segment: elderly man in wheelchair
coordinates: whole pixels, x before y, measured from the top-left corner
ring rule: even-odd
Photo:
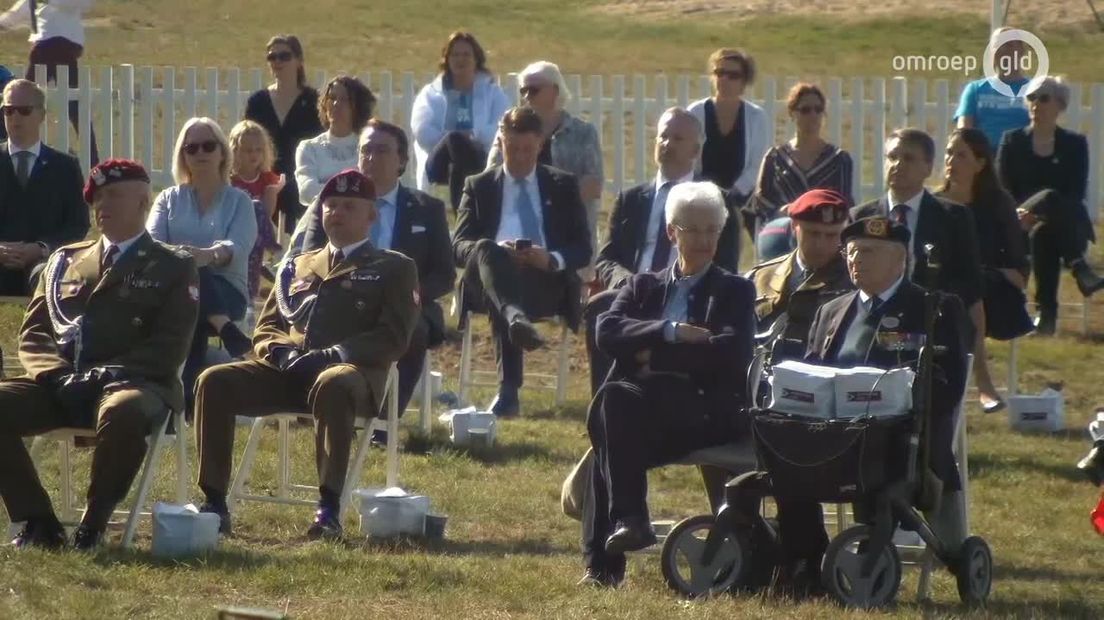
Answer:
[[[750,438],[759,465],[727,482],[724,502],[713,519],[693,518],[673,528],[665,544],[662,562],[668,584],[689,597],[763,585],[766,574],[780,576],[795,595],[825,592],[844,604],[865,608],[891,603],[901,582],[901,565],[892,538],[897,527],[917,532],[933,555],[955,575],[961,599],[970,606],[984,604],[991,586],[991,555],[982,538],[966,536],[961,485],[952,449],[956,411],[966,380],[965,314],[957,297],[917,287],[908,280],[909,229],[884,217],[856,221],[843,230],[844,257],[857,290],[823,304],[812,324],[805,364],[789,361],[769,366],[770,337],[760,342],[759,355],[749,370]],[[828,543],[818,502],[852,502],[857,524]],[[779,510],[778,521],[761,517],[762,498],[773,495]],[[938,248],[926,248],[931,269],[939,269]],[[751,451],[746,440],[730,449]]]

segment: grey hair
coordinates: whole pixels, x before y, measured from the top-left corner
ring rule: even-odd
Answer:
[[[1061,110],[1066,110],[1068,106],[1070,97],[1070,89],[1063,77],[1057,76],[1048,76],[1050,75],[1033,80],[1033,84],[1029,86],[1028,92],[1036,95],[1047,94],[1053,96],[1058,102]]]
[[[554,63],[542,60],[534,62],[526,66],[517,76],[519,88],[523,86],[526,77],[539,77],[555,85],[558,92],[556,104],[559,109],[563,109],[571,99],[572,93],[568,87],[559,67]]]
[[[659,117],[657,121],[657,133],[662,131],[662,127],[667,124],[678,118],[686,118],[691,121],[696,130],[698,138],[698,144],[700,148],[704,144],[705,136],[704,128],[700,120],[694,115],[685,109],[677,106],[666,109]]]
[[[729,215],[722,192],[716,185],[709,181],[680,183],[670,190],[665,206],[665,218],[667,224],[673,224],[683,211],[687,209],[708,209],[713,212],[719,225],[723,225]]]

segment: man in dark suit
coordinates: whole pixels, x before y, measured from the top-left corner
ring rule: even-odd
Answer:
[[[909,365],[916,369],[920,349],[925,339],[925,290],[905,278],[907,248],[911,235],[904,226],[881,216],[859,219],[842,232],[848,268],[857,290],[826,303],[818,312],[812,324],[806,360],[838,367],[870,366],[885,369]],[[953,453],[955,413],[965,387],[970,339],[964,337],[965,311],[958,297],[937,292],[939,296],[939,314],[935,322],[934,345],[938,347],[934,361],[930,431],[930,470],[943,484],[944,496],[937,514],[929,518],[936,532],[952,551],[965,539],[960,479]],[[824,537],[819,552],[827,542]]]
[[[700,154],[702,129],[699,120],[683,109],[675,107],[665,111],[658,119],[654,155],[658,170],[655,180],[627,189],[618,195],[609,219],[608,239],[599,252],[596,264],[599,282],[603,290],[589,298],[583,312],[592,390],[594,395],[606,377],[613,362],[595,346],[595,326],[598,316],[610,308],[619,288],[638,272],[660,271],[672,265],[676,256],[666,235],[665,208],[672,188],[680,183],[695,180],[694,167]],[[728,218],[718,243],[714,264],[732,272],[737,271],[738,253],[738,226],[736,218]]]
[[[445,328],[443,311],[438,300],[453,289],[455,274],[446,213],[443,202],[417,190],[406,187],[399,182],[409,160],[409,143],[403,129],[393,124],[372,118],[361,133],[358,166],[361,172],[374,182],[377,195],[375,202],[378,218],[372,229],[372,242],[377,248],[401,252],[417,264],[422,321],[418,324],[407,351],[397,364],[399,375],[399,412],[404,411],[423,369],[426,349],[438,346],[444,341]],[[328,241],[322,222],[321,204],[316,200],[301,219],[289,256],[322,248]]]
[[[787,359],[799,359],[804,356],[810,326],[816,311],[826,302],[853,289],[844,260],[839,251],[840,235],[848,217],[848,198],[832,190],[814,189],[802,195],[789,206],[788,213],[792,221],[797,241],[797,249],[785,255],[758,265],[747,276],[756,286],[756,311],[759,332],[771,331],[780,320],[771,359],[775,363]]]
[[[656,541],[647,509],[647,469],[676,460],[697,449],[734,440],[747,426],[740,409],[745,403],[746,374],[753,354],[754,320],[754,289],[748,281],[713,264],[717,244],[729,214],[721,191],[709,182],[689,182],[672,189],[664,228],[678,256],[673,265],[658,272],[636,274],[620,289],[611,309],[598,320],[598,346],[615,360],[609,381],[604,384],[587,422],[595,459],[583,520],[583,544],[587,570],[580,584],[615,587],[623,580],[626,552],[643,549]]]
[[[88,206],[82,198],[83,176],[77,159],[52,149],[41,143],[41,127],[45,117],[45,94],[34,82],[18,79],[8,83],[3,92],[3,112],[8,141],[0,145],[0,295],[25,295],[32,291],[42,264],[49,255],[60,246],[82,240],[90,229]]]
[[[925,189],[924,182],[932,173],[936,146],[931,137],[920,129],[907,128],[894,131],[885,143],[885,175],[888,196],[854,207],[851,211],[851,220],[875,216],[887,217],[907,227],[911,235],[910,256],[906,270],[914,283],[927,285],[929,255],[927,247],[932,246],[942,267],[937,276],[938,290],[958,296],[966,309],[981,299],[982,281],[979,253],[973,217],[967,207],[935,197]]]
[[[463,307],[483,303],[489,310],[499,371],[499,392],[489,409],[499,416],[514,416],[520,412],[518,392],[523,382],[523,350],[534,350],[544,343],[530,319],[562,314],[574,330],[579,324],[581,287],[575,270],[588,265],[592,252],[585,207],[581,199],[576,179],[568,173],[537,163],[544,136],[540,117],[530,108],[513,108],[504,115],[500,124],[504,163],[467,179],[459,207],[453,248],[456,264],[463,269],[461,296]]]

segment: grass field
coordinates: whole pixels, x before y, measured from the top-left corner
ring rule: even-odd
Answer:
[[[217,605],[246,605],[287,611],[294,618],[579,618],[834,618],[846,615],[833,605],[750,597],[689,603],[673,597],[663,584],[656,553],[631,558],[628,587],[614,593],[579,590],[578,524],[558,513],[561,480],[585,447],[586,354],[575,340],[568,405],[556,409],[549,393],[525,392],[525,416],[502,424],[497,448],[474,452],[452,448],[439,427],[431,438],[408,438],[402,460],[402,485],[431,497],[437,511],[449,515],[447,541],[437,544],[316,544],[304,540],[310,509],[249,504],[236,512],[235,536],[208,557],[176,562],[154,560],[148,553],[148,527],[141,530],[137,552],[121,552],[112,546],[94,555],[25,553],[0,548],[0,618],[211,618]],[[294,31],[304,39],[312,67],[429,71],[445,33],[460,25],[481,35],[494,70],[516,70],[538,56],[557,60],[569,73],[700,72],[710,50],[721,45],[741,45],[755,52],[764,74],[813,76],[889,75],[892,55],[910,53],[981,54],[988,27],[976,0],[960,12],[888,13],[863,0],[846,13],[821,13],[814,5],[798,13],[718,11],[683,12],[628,3],[521,0],[508,4],[486,0],[378,2],[314,1],[309,13],[291,3],[136,0],[97,2],[86,62],[194,66],[259,66],[262,42],[274,31]],[[1010,433],[1004,414],[984,417],[973,403],[969,413],[974,530],[989,539],[997,561],[992,605],[971,617],[1104,618],[1104,553],[1086,518],[1098,495],[1072,467],[1088,446],[1083,430],[1104,384],[1100,336],[1081,338],[1075,311],[1064,309],[1063,335],[1053,340],[1024,339],[1020,350],[1021,390],[1036,391],[1049,381],[1065,381],[1068,431],[1047,437]],[[1055,22],[1024,22],[1046,40],[1055,69],[1079,80],[1098,81],[1104,38],[1075,21]],[[707,510],[695,471],[672,466],[651,475],[653,516],[677,519]],[[931,604],[914,605],[916,571],[908,571],[897,609],[846,617],[956,617],[963,614],[950,576],[938,574]],[[313,480],[312,444],[306,429],[294,432],[294,471],[301,482]],[[255,483],[261,491],[274,489],[274,432],[264,444]],[[0,345],[10,354],[19,322],[19,310],[0,307]],[[0,35],[0,58],[22,63],[25,52],[24,33]],[[458,348],[446,348],[435,355],[435,366],[455,386]],[[384,457],[373,451],[361,486],[381,483]],[[164,461],[154,496],[170,498],[171,454]],[[55,461],[49,454],[42,470],[47,486],[56,493]],[[993,345],[994,373],[1001,377],[1008,347]],[[552,368],[550,352],[531,356],[532,371]],[[1093,311],[1092,333],[1104,335],[1104,306]],[[1071,281],[1062,288],[1065,301],[1077,302]],[[492,358],[485,336],[479,340],[483,362]],[[80,455],[76,471],[87,472],[87,454]],[[1058,2],[1085,12],[1081,3]]]

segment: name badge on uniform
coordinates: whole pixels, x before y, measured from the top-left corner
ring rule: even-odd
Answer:
[[[162,283],[158,281],[144,278],[133,278],[128,281],[127,284],[130,288],[140,290],[147,290],[158,289],[162,287]]]
[[[359,269],[349,274],[349,280],[354,281],[379,281],[381,277],[379,273],[373,270],[365,269]]]

